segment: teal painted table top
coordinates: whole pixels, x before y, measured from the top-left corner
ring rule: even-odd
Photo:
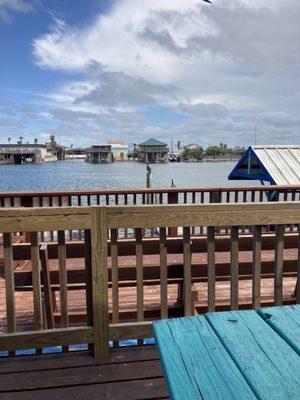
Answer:
[[[171,398],[177,400],[212,399],[224,400],[234,399],[238,400],[257,399],[271,400],[300,399],[300,306],[284,306],[278,307],[262,308],[256,311],[252,310],[209,313],[201,316],[158,321],[153,324],[154,333],[164,372],[168,385]]]

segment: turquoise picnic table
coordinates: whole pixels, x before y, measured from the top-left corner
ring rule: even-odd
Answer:
[[[245,400],[250,399],[283,400],[300,399],[300,305],[294,306],[271,307],[254,310],[209,313],[201,316],[158,321],[153,324],[154,333],[163,369],[168,385],[170,397],[176,400],[213,399],[228,399]]]

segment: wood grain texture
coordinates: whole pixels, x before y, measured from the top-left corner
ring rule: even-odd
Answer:
[[[119,321],[119,277],[118,254],[118,230],[116,229],[112,229],[111,232],[111,252],[112,274],[112,321],[116,323],[117,322]]]
[[[139,228],[154,227],[158,226],[162,227],[195,226],[232,226],[286,224],[298,224],[300,221],[300,203],[296,202],[288,202],[284,203],[267,203],[223,204],[183,205],[144,205],[143,207],[137,206],[110,206],[107,208],[108,228]]]
[[[109,356],[109,329],[108,294],[108,281],[107,258],[107,242],[108,236],[106,216],[106,209],[103,207],[91,207],[91,229],[92,251],[93,301],[93,317],[94,339],[94,349],[95,357],[106,358]]]
[[[297,269],[297,281],[295,293],[296,295],[296,303],[299,304],[300,304],[300,224],[297,226],[298,230],[298,252]]]
[[[87,321],[87,325],[92,327],[93,321],[93,295],[92,272],[92,261],[91,238],[91,231],[87,229],[84,232],[84,249],[85,271],[86,294]]]
[[[3,233],[4,259],[4,268],[5,286],[6,302],[7,324],[7,332],[15,332],[16,328],[16,319],[15,302],[14,283],[13,262],[12,241],[12,237],[11,233]]]
[[[215,255],[215,228],[213,227],[208,227],[207,230],[207,265],[208,287],[208,311],[210,312],[215,311]]]
[[[282,293],[283,277],[283,261],[284,239],[284,235],[285,225],[276,225],[276,238],[275,249],[274,282],[274,303],[276,307],[282,305],[283,297]]]
[[[231,310],[238,310],[238,291],[239,269],[239,246],[238,237],[239,233],[238,231],[238,227],[233,226],[231,229],[231,240],[230,263],[230,277],[231,283],[230,294],[230,298]]]
[[[190,231],[190,227],[183,227],[183,254],[184,272],[183,270],[184,278],[183,286],[184,294],[183,292],[184,300],[184,316],[191,316],[193,311],[192,310],[192,304],[191,281],[191,250]]]
[[[89,229],[91,224],[90,213],[91,207],[77,207],[73,206],[71,207],[51,207],[15,208],[5,209],[0,207],[0,232],[20,232],[43,231],[50,231],[74,229],[78,228],[85,229]]]
[[[60,303],[61,325],[64,328],[69,326],[68,309],[68,297],[67,284],[68,286],[67,277],[66,252],[66,248],[65,231],[57,231],[58,239],[58,255],[59,273]],[[68,347],[63,347],[63,351],[68,351]]]
[[[262,308],[258,310],[258,314],[262,317],[267,324],[271,326],[274,331],[278,334],[300,355],[300,308],[299,304],[294,306],[290,306],[270,307]]]
[[[300,395],[300,359],[298,354],[258,315],[254,310],[249,311],[236,311],[217,313],[209,313],[206,317],[221,341],[227,351],[243,374],[256,396],[260,399],[298,399]]]
[[[49,268],[48,249],[47,244],[43,243],[40,247],[40,255],[41,267],[43,279],[43,288],[45,304],[47,318],[46,320],[48,329],[54,328],[54,309],[52,293],[51,284],[50,272]]]
[[[143,259],[142,236],[142,231],[139,227],[135,230],[136,246],[136,272],[137,300],[137,321],[141,322],[142,321],[144,320],[144,297],[143,278],[144,280],[143,271]]]
[[[225,350],[221,342],[215,333],[211,328],[204,316],[183,318],[154,322],[153,327],[157,344],[165,376],[167,380],[171,399],[175,400],[198,399],[208,400],[217,399],[221,400],[230,399],[256,399],[250,388],[231,358]]]
[[[166,228],[160,228],[160,288],[161,310],[161,318],[164,319],[168,318],[168,280],[167,257],[167,245],[166,232]]]
[[[35,330],[40,330],[44,327],[43,320],[42,295],[41,286],[41,269],[39,249],[39,243],[38,232],[31,232],[31,252],[32,274],[33,295],[34,317],[34,326]],[[37,348],[37,353],[40,354],[42,350]]]
[[[70,327],[66,328],[49,329],[38,331],[34,331],[18,332],[3,334],[0,335],[0,351],[7,351],[11,349],[19,350],[48,347],[66,345],[88,343],[93,342],[93,327]]]
[[[261,261],[262,239],[262,226],[255,226],[253,234],[253,269],[252,292],[252,300],[253,308],[256,309],[260,307],[261,299]]]

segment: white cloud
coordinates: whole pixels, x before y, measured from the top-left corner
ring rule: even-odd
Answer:
[[[25,13],[25,14],[33,10],[34,6],[34,3],[28,0],[0,0],[0,20],[4,21],[5,22],[10,22],[12,18],[12,14],[15,13]]]
[[[68,26],[63,20],[55,19],[48,32],[33,41],[33,51],[36,64],[41,68],[66,72],[66,82],[53,92],[43,94],[44,109],[43,116],[57,125],[57,136],[62,135],[65,141],[74,141],[73,136],[82,144],[90,144],[91,139],[122,136],[126,140],[155,136],[163,138],[172,137],[187,141],[202,141],[203,145],[220,141],[236,144],[250,144],[255,123],[260,127],[261,137],[265,142],[280,141],[299,142],[300,72],[300,27],[298,21],[300,13],[300,0],[214,0],[212,6],[198,0],[138,0],[120,0],[104,15],[98,15],[87,27]],[[150,122],[145,116],[145,110],[149,114],[158,113],[155,107],[164,107],[179,118],[163,122]]]

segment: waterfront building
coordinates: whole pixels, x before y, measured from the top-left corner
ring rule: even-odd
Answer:
[[[19,143],[17,144],[0,144],[0,164],[13,164],[36,163],[40,163],[44,162],[57,161],[58,157],[58,153],[54,152],[52,147],[48,145],[42,144],[27,144]]]
[[[113,160],[113,155],[111,147],[111,145],[93,145],[91,148],[87,149],[87,156],[86,161],[94,164],[111,163]]]
[[[111,150],[113,154],[113,159],[117,161],[121,161],[129,159],[128,158],[128,145],[127,145],[122,141],[114,141],[110,140],[112,141],[107,141],[107,144],[111,146]]]
[[[148,163],[146,162],[155,163],[167,163],[168,161],[168,155],[169,149],[165,143],[159,141],[159,140],[152,138],[138,145],[137,145],[136,149],[137,153],[138,161]]]

